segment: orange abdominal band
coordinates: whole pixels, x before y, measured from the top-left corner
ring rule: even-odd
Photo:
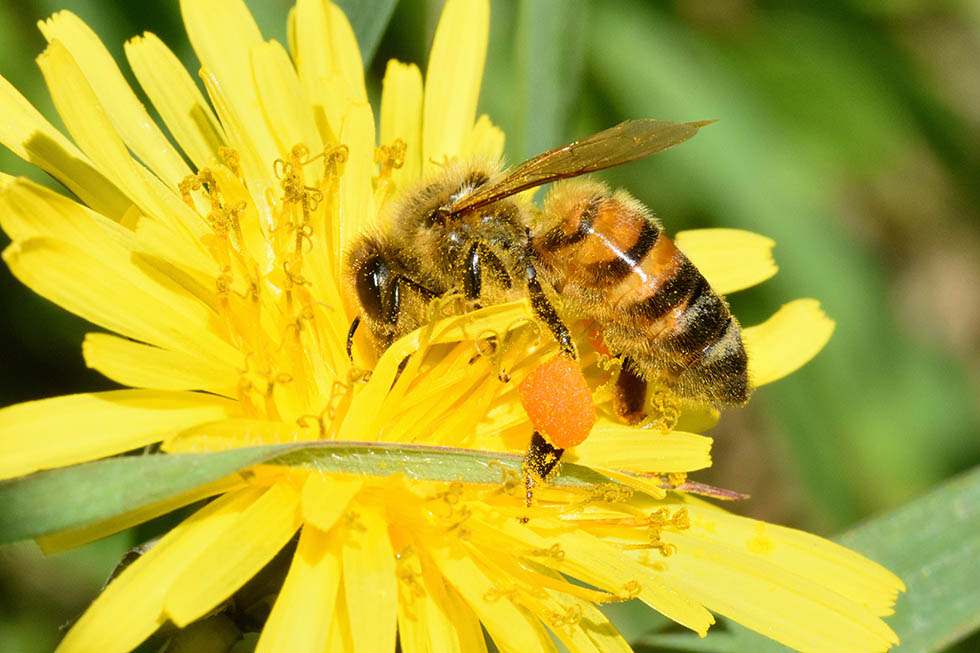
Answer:
[[[590,390],[577,362],[565,356],[559,355],[538,366],[520,384],[518,389],[522,404],[533,426],[556,448],[564,449],[578,445],[587,438],[596,421],[596,414]]]

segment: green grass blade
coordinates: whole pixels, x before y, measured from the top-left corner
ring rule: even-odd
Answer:
[[[519,455],[414,445],[340,442],[319,442],[299,444],[271,445],[200,454],[154,455],[119,457],[40,472],[0,484],[0,544],[36,537],[96,523],[166,499],[259,463],[310,467],[324,472],[387,476],[402,474],[411,479],[488,484],[501,484],[504,473],[520,473],[521,459]],[[611,480],[578,465],[566,464],[552,485],[578,488]]]
[[[119,457],[39,472],[0,484],[0,544],[8,543],[92,524],[141,507],[149,505],[223,477],[245,467],[264,461],[282,452],[263,447],[239,449],[212,454],[155,455]]]

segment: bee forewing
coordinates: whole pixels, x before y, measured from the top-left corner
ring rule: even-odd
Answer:
[[[690,139],[701,127],[715,121],[705,121],[682,123],[649,119],[626,121],[586,138],[534,157],[505,171],[500,181],[460,198],[451,207],[451,213],[460,213],[487,205],[525,190],[565,178],[573,177],[630,162],[654,154]]]

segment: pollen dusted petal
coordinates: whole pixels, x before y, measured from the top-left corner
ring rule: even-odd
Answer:
[[[81,68],[121,138],[137,157],[170,186],[174,187],[191,172],[181,157],[151,118],[126,81],[112,57],[94,32],[75,15],[67,11],[60,11],[45,21],[39,21],[39,28],[49,43],[56,40],[62,43]]]
[[[308,524],[304,526],[289,571],[262,632],[256,649],[257,653],[273,653],[283,651],[323,651],[326,647],[341,578],[340,553],[336,537]]]
[[[428,65],[424,97],[423,142],[422,160],[424,168],[429,170],[461,152],[462,147],[474,125],[489,33],[489,4],[484,0],[449,0],[445,6],[436,31]]]
[[[155,442],[198,423],[228,418],[238,411],[237,403],[223,398],[197,393],[138,390],[119,390],[99,393],[71,395],[18,404],[0,410],[0,478],[10,478],[38,470],[77,463],[119,453]]]
[[[389,60],[383,81],[380,114],[380,144],[389,146],[399,138],[407,145],[404,165],[391,173],[397,189],[403,188],[419,177],[422,163],[422,109],[423,87],[421,72],[416,65],[402,63],[396,60]]]
[[[743,329],[743,340],[748,357],[749,381],[755,388],[775,381],[795,371],[817,355],[828,342],[835,327],[834,321],[827,317],[820,307],[819,302],[813,299],[798,299],[784,305],[773,315],[761,324]]]
[[[135,76],[176,141],[198,169],[205,167],[214,159],[218,159],[219,149],[226,144],[224,132],[214,113],[190,75],[170,49],[154,34],[147,33],[129,40],[125,45],[125,53]]]
[[[241,512],[240,516],[201,551],[179,575],[168,590],[165,602],[165,612],[181,628],[202,616],[231,594],[253,576],[284,546],[300,527],[299,494],[289,478],[276,483]]]
[[[344,535],[342,551],[344,589],[354,650],[365,651],[391,651],[395,650],[398,593],[394,553],[388,531],[384,505],[362,505],[355,502],[349,508],[350,522],[344,524]]]
[[[678,232],[675,237],[675,244],[694,264],[717,293],[728,294],[759,284],[775,275],[778,269],[772,258],[771,251],[776,242],[771,239],[748,231],[718,228],[693,230]]]
[[[88,653],[92,651],[130,651],[167,621],[163,608],[165,597],[180,572],[189,566],[207,546],[239,519],[241,513],[261,495],[255,487],[221,496],[171,530],[147,552],[123,570],[99,595],[74,625],[57,648],[58,653]]]
[[[664,433],[655,429],[640,429],[603,420],[596,425],[587,441],[577,446],[568,461],[580,461],[584,464],[632,471],[669,473],[691,471],[711,467],[710,451],[712,438],[694,434],[675,431]]]
[[[544,435],[554,446],[562,449],[576,446],[587,438],[596,421],[596,414],[591,393],[578,362],[564,356],[556,356],[533,370],[519,385],[521,401],[535,429]]]
[[[57,130],[4,78],[0,75],[0,113],[4,118],[0,123],[0,142],[18,156],[50,174],[64,185],[87,205],[113,220],[120,220],[133,204],[118,187],[97,169],[87,156]]]

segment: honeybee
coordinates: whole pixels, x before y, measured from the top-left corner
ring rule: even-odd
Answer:
[[[611,191],[604,183],[587,178],[564,180],[645,157],[688,140],[707,122],[681,123],[648,119],[626,122],[504,170],[491,161],[452,162],[395,200],[379,232],[362,236],[347,252],[345,266],[348,282],[362,309],[348,333],[348,351],[361,318],[366,322],[379,352],[424,323],[430,301],[456,292],[483,306],[527,296],[535,317],[549,329],[563,355],[576,360],[578,354],[565,320],[591,320],[609,351],[623,362],[616,385],[614,406],[621,417],[635,424],[643,415],[648,382],[676,396],[719,405],[742,405],[749,397],[747,362],[739,323],[698,270],[674,244],[648,209],[624,190]],[[563,449],[535,431],[524,462],[529,504],[534,475],[544,480],[559,462]],[[539,210],[519,193],[558,180]],[[546,288],[562,297],[561,315],[551,303]]]

